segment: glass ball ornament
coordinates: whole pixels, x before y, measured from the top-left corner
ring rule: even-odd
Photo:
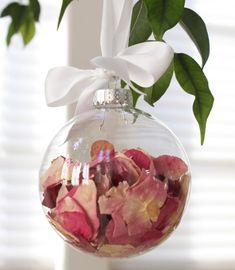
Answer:
[[[63,239],[68,243],[79,250],[103,257],[127,257],[140,254],[149,250],[166,240],[180,222],[188,197],[191,177],[188,158],[181,144],[175,135],[162,122],[146,113],[132,107],[132,96],[129,90],[123,89],[106,89],[97,91],[94,97],[94,109],[76,116],[65,125],[57,134],[49,145],[44,157],[40,171],[40,196],[45,215],[50,223]]]

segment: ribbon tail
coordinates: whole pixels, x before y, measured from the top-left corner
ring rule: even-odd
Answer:
[[[101,46],[102,56],[109,57],[117,55],[117,53],[124,49],[128,45],[129,33],[130,28],[132,11],[133,7],[137,0],[103,0],[103,9],[101,31]]]
[[[56,67],[58,68],[51,69],[48,73],[45,84],[45,92],[47,105],[52,107],[68,105],[77,101],[85,89],[89,87],[93,84],[95,79],[94,76],[94,70],[80,70],[76,68],[72,67]]]

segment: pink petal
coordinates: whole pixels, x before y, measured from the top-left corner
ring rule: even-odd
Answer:
[[[84,213],[84,210],[82,208],[75,199],[71,198],[70,196],[66,196],[66,197],[60,200],[57,204],[55,210],[55,214],[59,214],[63,212],[79,212]]]
[[[40,180],[40,189],[43,190],[44,190],[49,186],[56,184],[61,181],[62,177],[61,177],[63,165],[64,165],[65,159],[65,158],[61,156],[52,161],[50,166],[41,177]]]
[[[52,209],[53,208],[56,206],[57,197],[60,190],[62,186],[62,184],[61,183],[57,183],[49,186],[45,189],[43,194],[44,198],[42,202],[42,206],[43,205],[47,207]]]
[[[97,190],[94,181],[90,180],[88,180],[77,187],[75,192],[72,196],[79,204],[84,210],[89,218],[90,221],[92,225],[94,231],[94,235],[96,234],[100,224],[99,220],[97,216]]]
[[[153,226],[159,230],[164,230],[173,220],[173,223],[176,222],[176,215],[181,204],[180,200],[176,198],[174,198],[168,197],[165,204],[164,205],[161,209],[160,214],[157,221]]]
[[[146,232],[142,232],[133,236],[129,236],[127,230],[124,226],[120,226],[123,228],[122,233],[118,234],[120,235],[115,235],[114,233],[115,227],[115,223],[112,219],[106,228],[106,232],[105,235],[107,239],[109,244],[126,245],[131,245],[141,250],[144,250],[148,245],[150,248],[151,244],[152,246],[163,237],[163,233],[156,229],[152,228]]]
[[[105,235],[108,240],[109,243],[123,243],[123,241],[120,241],[121,238],[124,237],[125,241],[124,241],[126,243],[128,235],[127,232],[127,228],[121,216],[117,214],[118,215],[114,215],[113,219],[109,222],[106,228]]]
[[[78,247],[85,251],[92,253],[96,253],[96,249],[80,234],[82,233],[77,233],[77,235],[76,235],[70,232],[63,227],[49,214],[48,218],[51,225],[65,237],[67,241],[68,242],[75,247]]]
[[[129,185],[131,185],[135,183],[138,179],[141,172],[139,168],[132,159],[129,158],[122,154],[117,154],[110,162],[111,177],[113,185],[117,186],[119,182],[126,181],[127,181]]]
[[[127,190],[129,187],[128,183],[124,181],[119,183],[118,187],[113,187],[104,195],[99,197],[98,203],[99,205],[100,213],[103,214],[108,214],[110,215],[117,211],[122,207],[124,203],[126,198],[126,194]]]
[[[178,197],[180,193],[181,189],[181,181],[168,180],[168,195],[174,197]]]
[[[109,177],[106,176],[108,175],[98,174],[100,175],[96,176],[95,180],[97,187],[97,196],[99,197],[104,194],[110,189],[111,185],[111,181]]]
[[[156,171],[157,174],[165,177],[172,180],[177,180],[186,173],[187,173],[188,169],[188,168],[184,161],[178,157],[166,155],[162,155],[154,159],[154,164]]]
[[[127,257],[131,255],[135,254],[135,250],[133,246],[129,245],[117,245],[103,244],[99,249],[99,256],[110,257],[114,257],[118,258],[123,257]]]
[[[158,180],[150,174],[147,174],[145,178],[140,181],[137,182],[136,185],[132,186],[128,192],[128,195],[130,195],[133,197],[140,198],[142,202],[148,203],[152,201],[152,200],[156,200],[159,208],[163,205],[166,199],[167,195],[167,188],[164,183]]]
[[[137,199],[134,197],[128,197],[128,199],[124,205],[122,209],[122,215],[124,220],[127,225],[128,231],[128,235],[130,236],[134,236],[140,234],[142,234],[146,232],[152,228],[152,224],[151,219],[147,210],[147,205],[140,201],[142,200]],[[157,217],[159,213],[159,209],[156,202],[155,207],[155,214]]]
[[[55,217],[54,218],[56,222],[57,222],[66,230],[77,237],[81,236],[88,240],[92,238],[93,232],[89,220],[85,212],[84,211],[76,201],[72,198],[68,196],[63,199],[59,201],[55,209],[54,213]]]
[[[166,199],[167,195],[167,190],[165,184],[160,181],[156,179],[150,174],[142,181],[139,181],[132,187],[127,191],[127,199],[122,209],[123,218],[128,227],[128,234],[131,236],[137,234],[142,234],[148,231],[152,228],[152,222],[156,221],[158,217],[160,210]]]
[[[114,157],[115,153],[114,147],[113,144],[112,144],[106,140],[98,140],[92,144],[90,153],[92,161],[93,160],[101,160],[105,159],[109,160]]]
[[[62,186],[59,191],[56,201],[56,204],[61,200],[65,198],[68,194],[69,193],[69,189],[70,187],[63,185]]]
[[[151,159],[144,151],[136,149],[130,149],[125,151],[124,150],[124,154],[128,157],[132,159],[141,170],[143,169],[148,170],[150,167],[150,163]]]
[[[88,240],[90,240],[93,234],[92,235],[92,230],[84,214],[77,212],[63,212],[58,216],[57,221],[62,225],[64,229],[76,236],[81,236]]]

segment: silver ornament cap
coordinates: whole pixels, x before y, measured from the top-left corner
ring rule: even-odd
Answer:
[[[101,89],[96,91],[93,100],[93,105],[97,108],[123,108],[132,107],[133,105],[133,101],[131,91],[128,89]]]

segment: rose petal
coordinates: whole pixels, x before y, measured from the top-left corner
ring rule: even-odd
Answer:
[[[106,175],[100,174],[95,177],[95,181],[97,186],[97,196],[99,197],[104,194],[109,190],[111,185],[111,181],[109,177],[105,174]]]
[[[85,239],[90,240],[92,236],[92,230],[84,214],[77,212],[63,212],[57,217],[57,221],[62,225],[64,229],[76,236],[83,236]]]
[[[56,202],[57,200],[58,194],[62,186],[62,184],[60,183],[56,184],[54,184],[50,186],[48,186],[45,190],[43,194],[44,198],[42,202],[43,205],[47,207],[52,209],[53,208],[56,206]]]
[[[130,149],[123,152],[126,156],[132,159],[141,170],[143,169],[148,170],[150,168],[150,164],[151,160],[150,156],[142,150],[134,149]]]
[[[106,245],[102,245],[99,249],[99,255],[103,256],[114,257],[127,257],[135,252],[135,250],[133,246],[129,245],[116,245],[104,244]]]
[[[115,236],[114,232],[115,228],[115,224],[113,220],[111,220],[106,228],[106,232],[105,235],[109,244],[127,245],[131,245],[139,249],[139,251],[144,250],[147,246],[150,247],[156,244],[162,238],[163,234],[162,232],[154,228],[152,228],[146,232],[144,233],[142,232],[133,236],[129,236],[127,230],[127,228],[123,226],[121,227],[123,228],[122,233],[117,236]]]
[[[188,171],[188,167],[187,166],[183,160],[177,157],[173,156],[166,155],[162,155],[154,159],[154,164],[156,171],[156,173],[165,177],[172,180],[177,180],[182,176]]]
[[[61,177],[63,165],[64,165],[65,159],[65,158],[61,156],[52,161],[50,166],[40,178],[40,190],[44,190],[49,186],[56,184],[61,181],[62,177]]]
[[[122,154],[117,154],[110,162],[111,177],[113,185],[117,186],[120,183],[118,182],[127,181],[129,185],[131,185],[135,183],[138,179],[141,172],[140,168],[137,166],[133,160],[129,158]]]
[[[149,174],[143,181],[130,188],[127,192],[127,199],[123,207],[123,212],[122,212],[124,220],[128,227],[128,232],[129,236],[146,232],[152,228],[152,222],[156,221],[158,217],[160,210],[159,210],[162,206],[166,200],[167,192],[165,185],[161,181],[157,180],[151,175]]]
[[[100,224],[97,215],[97,201],[96,203],[97,197],[97,190],[94,181],[90,180],[88,180],[77,187],[75,192],[72,196],[79,204],[85,211],[88,216],[91,223],[94,231],[94,235],[96,234]]]
[[[127,189],[129,188],[129,187],[128,183],[124,181],[119,183],[118,187],[113,187],[104,195],[100,197],[98,201],[100,212],[102,214],[112,214],[116,211],[117,211],[122,207],[124,202],[125,202]]]
[[[168,197],[165,204],[164,205],[161,209],[160,214],[157,221],[153,226],[159,230],[165,230],[163,229],[170,225],[168,224],[174,224],[172,223],[176,222],[177,214],[179,208],[181,204],[180,200],[176,198]]]
[[[168,184],[168,195],[174,197],[178,197],[180,193],[181,187],[181,181],[168,180],[167,182]]]
[[[144,180],[138,181],[138,183],[129,189],[128,194],[128,195],[133,196],[140,199],[142,202],[149,203],[154,200],[156,200],[159,208],[163,205],[166,199],[167,195],[167,189],[166,185],[162,182],[158,180],[150,174],[147,174]]]
[[[54,219],[66,230],[70,233],[71,233],[78,237],[80,235],[84,237],[85,239],[90,240],[93,234],[93,232],[88,218],[85,212],[84,211],[76,201],[72,198],[68,196],[58,202],[57,206],[54,211],[55,217]]]
[[[56,203],[57,205],[59,201],[63,199],[67,196],[69,192],[69,188],[67,186],[63,185],[62,185],[60,189],[56,200]]]
[[[113,144],[112,144],[106,140],[98,140],[92,144],[90,153],[92,161],[93,160],[100,160],[107,159],[109,160],[114,157],[115,153],[114,147]]]

